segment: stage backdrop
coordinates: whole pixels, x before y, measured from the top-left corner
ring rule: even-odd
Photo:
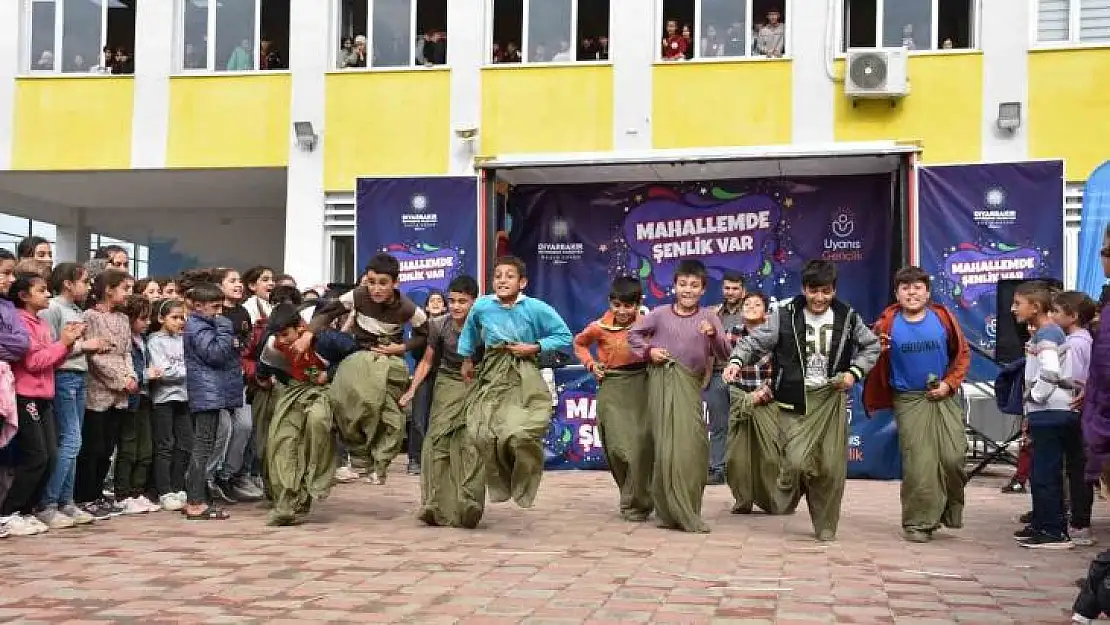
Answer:
[[[999,279],[1063,278],[1063,161],[1041,161],[1033,162],[922,167],[918,171],[921,266],[934,277],[933,298],[953,310],[969,340],[987,350],[995,349],[995,327],[997,316],[1010,312],[997,310],[996,285]],[[971,380],[992,381],[997,374],[997,367],[974,352]]]
[[[891,270],[891,179],[889,175],[719,181],[710,183],[577,185],[514,188],[509,204],[509,228],[512,250],[528,263],[530,293],[554,305],[575,332],[606,310],[609,282],[619,275],[635,275],[642,279],[649,307],[671,300],[674,268],[682,258],[698,258],[706,264],[711,275],[705,303],[720,302],[719,281],[724,270],[736,270],[745,275],[749,289],[763,291],[773,298],[791,298],[800,292],[799,270],[808,259],[823,258],[836,262],[840,270],[838,296],[851,303],[871,322],[889,301]]]
[[[462,274],[476,275],[477,255],[477,179],[473,177],[418,177],[414,178],[360,178],[357,183],[356,206],[356,260],[359,273],[376,253],[386,251],[398,258],[401,264],[400,289],[421,305],[431,290],[445,291],[451,279]]]

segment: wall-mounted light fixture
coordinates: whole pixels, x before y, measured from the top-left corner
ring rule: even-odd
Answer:
[[[999,104],[998,111],[997,126],[999,130],[1013,134],[1021,127],[1021,112],[1022,106],[1020,102],[1004,102]]]
[[[314,150],[318,142],[319,137],[315,132],[311,122],[303,121],[297,121],[293,123],[294,132],[297,144],[300,149],[310,152]]]

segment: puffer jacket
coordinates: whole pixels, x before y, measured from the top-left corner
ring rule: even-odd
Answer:
[[[184,350],[188,399],[191,413],[236,408],[243,406],[244,394],[243,374],[240,363],[240,347],[231,323],[224,317],[207,318],[193,313],[188,318],[184,334]]]

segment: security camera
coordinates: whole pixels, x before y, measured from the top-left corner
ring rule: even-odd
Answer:
[[[454,131],[457,137],[462,140],[473,140],[477,136],[478,132],[478,128],[474,127],[468,127],[464,128],[459,128]]]

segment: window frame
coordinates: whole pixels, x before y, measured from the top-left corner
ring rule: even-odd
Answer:
[[[791,19],[787,19],[793,15],[793,0],[783,0],[779,5],[783,18],[785,49],[781,58],[751,55],[751,40],[746,41],[745,54],[741,56],[705,57],[697,54],[696,46],[700,45],[702,29],[700,18],[702,0],[693,0],[694,12],[692,35],[695,47],[695,56],[691,59],[680,61],[667,61],[663,59],[660,43],[667,19],[664,14],[665,0],[655,0],[655,25],[653,31],[653,63],[657,65],[667,65],[689,63],[725,63],[748,62],[777,62],[793,60],[792,52],[793,48]],[[743,0],[746,4],[745,28],[749,29],[749,38],[754,15],[754,0]],[[837,13],[841,10],[838,2]]]
[[[64,30],[65,0],[23,0],[22,5],[23,13],[22,17],[23,39],[20,49],[23,56],[20,63],[19,73],[20,77],[95,77],[99,78],[110,77],[133,77],[133,74],[108,74],[90,71],[82,72],[63,72],[64,58],[62,54]],[[54,6],[54,43],[52,52],[54,56],[55,70],[33,70],[34,56],[35,52],[32,48],[33,38],[33,8],[35,4],[49,4]],[[98,48],[97,66],[99,65],[101,52],[107,44],[109,2],[101,2],[100,42]]]
[[[1068,0],[1068,38],[1064,41],[1049,41],[1041,42],[1038,37],[1040,12],[1039,0],[1028,0],[1030,15],[1030,48],[1036,50],[1071,49],[1089,49],[1110,48],[1110,41],[1092,42],[1085,42],[1080,40],[1082,24],[1082,4],[1080,0]]]
[[[368,58],[366,67],[339,67],[339,53],[343,38],[347,36],[343,32],[343,18],[342,14],[343,0],[332,0],[331,5],[329,47],[329,73],[335,72],[344,73],[375,71],[380,72],[390,72],[422,70],[449,70],[451,59],[449,54],[445,64],[428,66],[415,63],[416,55],[418,4],[419,0],[410,0],[410,44],[414,46],[411,51],[410,65],[378,67],[373,66],[373,50],[374,0],[365,0],[367,4],[367,14],[366,33]],[[446,36],[450,37],[449,25],[445,23],[443,29]]]
[[[531,2],[544,0],[522,0],[521,39],[521,63],[494,63],[492,59],[493,54],[494,14],[495,0],[483,0],[483,9],[485,13],[483,41],[483,55],[482,68],[508,69],[526,67],[564,67],[587,66],[612,66],[613,44],[612,30],[614,5],[618,0],[609,0],[609,26],[607,35],[609,40],[609,59],[577,61],[579,2],[589,0],[571,0],[571,28],[568,40],[571,46],[572,61],[546,61],[540,62],[528,60],[529,35],[528,28]]]
[[[981,54],[981,32],[982,0],[969,0],[972,14],[969,25],[969,36],[972,44],[965,48],[943,49],[937,39],[939,28],[939,7],[941,0],[931,0],[931,39],[934,43],[932,48],[907,50],[911,56]],[[842,59],[846,58],[848,47],[846,38],[845,19],[850,13],[850,0],[837,3],[835,21],[837,46],[835,58]],[[885,0],[876,0],[876,46],[882,48],[884,6]],[[1035,34],[1036,25],[1032,27]]]
[[[252,37],[252,57],[255,69],[244,71],[222,71],[215,69],[215,60],[216,42],[215,31],[217,11],[212,9],[217,0],[207,0],[206,29],[206,68],[184,68],[185,26],[185,7],[191,0],[176,0],[175,11],[174,37],[175,41],[173,55],[174,75],[197,75],[236,76],[260,74],[265,75],[290,71],[288,69],[280,70],[263,70],[258,68],[261,43],[261,13],[263,0],[254,0],[254,25]]]

